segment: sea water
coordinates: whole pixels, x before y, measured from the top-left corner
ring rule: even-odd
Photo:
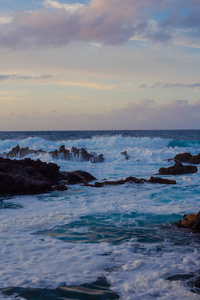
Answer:
[[[67,191],[57,191],[41,195],[0,197],[0,252],[1,256],[0,279],[0,289],[12,287],[43,290],[50,290],[62,286],[78,286],[95,281],[103,277],[110,286],[110,290],[124,300],[145,299],[200,299],[200,295],[191,288],[190,278],[200,275],[200,254],[199,243],[200,235],[176,227],[172,224],[182,218],[184,214],[197,213],[200,209],[200,172],[193,174],[164,177],[177,180],[177,185],[167,185],[146,183],[142,184],[129,183],[118,186],[105,186],[101,188],[86,187],[80,184],[69,186]],[[99,180],[117,180],[131,176],[148,179],[158,173],[159,168],[173,166],[173,162],[166,161],[179,153],[189,152],[193,155],[200,153],[200,131],[68,131],[46,132],[0,132],[0,153],[8,152],[17,145],[36,150],[52,151],[64,144],[67,150],[73,147],[84,148],[89,152],[103,153],[105,159],[104,163],[96,163],[55,159],[49,154],[29,155],[33,159],[40,159],[45,162],[56,162],[62,171],[70,171],[81,170],[89,172]],[[0,299],[45,299],[41,296],[24,298],[17,294],[7,296],[0,293]],[[83,298],[79,295],[76,299],[109,299],[103,296],[100,298],[89,295]],[[130,159],[126,161],[122,151],[127,151]]]

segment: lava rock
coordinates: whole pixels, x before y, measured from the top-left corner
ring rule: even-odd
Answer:
[[[182,162],[189,163],[191,158],[192,158],[192,157],[191,153],[180,153],[182,154],[178,154],[174,157],[174,161]]]
[[[196,219],[194,224],[192,228],[193,230],[193,232],[199,232],[200,234],[200,211],[199,211],[196,217]]]
[[[168,168],[160,168],[159,170],[159,174],[164,175],[176,175],[191,174],[196,173],[198,170],[196,166],[186,165],[182,165],[182,163],[178,162],[176,162],[175,165]]]
[[[37,155],[42,153],[45,154],[46,152],[41,149],[37,150],[33,150],[28,148],[30,147],[20,148],[20,147],[18,144],[15,148],[14,146],[11,151],[7,153],[3,153],[3,155],[1,156],[8,158],[14,158],[14,157],[18,158],[22,158],[28,155],[33,154]]]
[[[46,163],[39,160],[35,161],[28,158],[21,160],[15,160],[7,159],[0,157],[0,194],[37,194],[51,191],[55,190],[57,185],[60,183],[61,179],[59,170],[59,166],[53,163]]]
[[[102,163],[104,160],[103,154],[98,155],[95,153],[88,153],[86,149],[82,148],[78,149],[74,147],[71,148],[71,151],[65,148],[64,144],[60,146],[59,150],[57,150],[57,149],[53,151],[47,152],[41,149],[37,150],[33,150],[28,147],[24,148],[20,148],[19,144],[15,147],[13,147],[11,151],[7,153],[3,152],[2,157],[9,158],[24,158],[24,157],[32,154],[36,155],[49,153],[55,159],[61,159],[73,161],[74,160],[86,161],[90,161],[93,163]]]
[[[84,183],[86,185],[90,182],[97,179],[94,176],[87,172],[79,170],[77,170],[73,172],[61,172],[62,176],[63,179],[67,181],[67,183],[72,185],[75,184]]]
[[[176,184],[176,181],[174,180],[166,179],[158,177],[154,177],[152,176],[147,182],[153,183],[166,184]]]
[[[182,154],[177,154],[174,158],[173,157],[174,161],[178,162],[182,162],[192,164],[200,164],[200,153],[196,155],[192,155],[191,153],[180,153]]]

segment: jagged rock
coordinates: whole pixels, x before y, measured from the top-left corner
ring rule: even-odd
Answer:
[[[68,184],[72,184],[85,183],[83,184],[87,185],[89,181],[90,182],[94,180],[96,180],[96,178],[92,175],[90,173],[79,170],[77,170],[73,172],[62,172],[62,178],[67,181]]]
[[[28,158],[21,160],[17,160],[5,159],[0,156],[0,194],[35,194],[47,192],[52,191],[57,189],[61,189],[61,185],[59,185],[62,178],[59,171],[59,166],[53,163],[46,163],[39,160],[35,161]],[[62,190],[64,187],[62,184]],[[67,189],[67,187],[64,188]]]
[[[200,164],[200,153],[197,155],[191,155],[191,153],[180,153],[182,154],[178,154],[174,157],[174,161],[183,162],[193,164]]]
[[[66,160],[72,160],[72,156],[73,157],[69,150],[64,148],[66,147],[63,145],[61,146],[60,147],[58,151],[57,149],[49,153],[54,157],[52,158],[60,158]]]
[[[72,146],[71,151],[74,155],[75,158],[79,158],[81,160],[87,161],[91,161],[93,163],[103,162],[104,160],[103,154],[98,155],[95,153],[88,153],[86,149],[83,148],[79,149],[75,148],[77,147],[73,147]]]
[[[159,174],[164,175],[174,175],[191,174],[196,173],[198,170],[196,166],[186,165],[182,165],[182,163],[178,162],[176,162],[174,166],[167,168],[160,168],[159,170]]]
[[[82,148],[78,149],[74,147],[73,146],[70,153],[70,150],[66,149],[64,145],[61,145],[58,151],[56,148],[56,150],[49,152],[50,155],[51,154],[53,158],[59,159],[70,160],[75,160],[77,159],[83,161],[90,161],[93,163],[100,163],[104,161],[104,159],[103,154],[98,155],[95,153],[88,153],[86,149]],[[35,150],[29,149],[29,147],[24,148],[20,148],[19,144],[18,146],[12,148],[12,150],[8,153],[3,153],[3,157],[9,158],[13,158],[17,157],[18,158],[23,158],[28,155],[33,154],[37,155],[42,153],[42,154],[49,153],[45,151],[41,149],[39,150]]]
[[[8,158],[13,158],[15,157],[22,158],[30,154],[34,154],[37,155],[43,153],[47,153],[41,149],[37,150],[33,150],[28,148],[30,147],[20,148],[20,147],[18,144],[17,146],[12,148],[12,150],[8,153],[3,153],[3,157],[4,156]]]
[[[119,185],[124,184],[128,182],[130,182],[140,184],[147,182],[147,183],[151,183],[168,184],[176,184],[176,181],[174,180],[165,179],[157,177],[151,177],[149,180],[141,178],[142,179],[138,179],[135,177],[130,176],[125,179],[123,179],[115,181],[111,181],[95,182],[94,185],[88,184],[88,183],[85,185],[93,187],[98,187],[96,188],[102,187],[106,185]]]

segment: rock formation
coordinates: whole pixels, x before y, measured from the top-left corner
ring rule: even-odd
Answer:
[[[198,214],[193,213],[191,214],[185,215],[183,216],[183,220],[179,220],[179,222],[175,223],[176,226],[184,228],[188,228],[192,230],[193,232],[197,232],[200,233],[200,212],[199,210]]]
[[[168,184],[176,184],[176,182],[175,180],[165,179],[157,177],[151,177],[149,180],[141,178],[142,179],[138,179],[135,177],[130,176],[125,179],[123,179],[115,181],[111,181],[95,182],[94,185],[89,184],[85,184],[88,186],[95,187],[102,187],[108,185],[119,185],[124,184],[128,182],[135,183],[139,184],[147,182],[147,183],[151,183]]]
[[[196,166],[186,165],[182,165],[182,163],[178,162],[176,162],[175,165],[167,168],[160,168],[159,170],[159,174],[164,175],[176,175],[191,174],[196,173],[198,170]]]
[[[35,150],[29,149],[29,147],[24,148],[20,148],[19,144],[15,147],[13,147],[11,151],[7,153],[3,152],[2,156],[8,158],[24,158],[25,156],[33,154],[36,155],[48,153],[52,155],[53,158],[57,159],[85,161],[90,161],[93,163],[100,163],[104,161],[104,159],[103,154],[98,155],[95,153],[88,153],[86,149],[82,148],[80,149],[73,147],[72,146],[71,151],[67,149],[66,149],[64,145],[60,146],[59,150],[55,150],[50,152],[47,152],[41,149],[39,150]]]
[[[200,153],[197,155],[191,155],[191,153],[180,153],[182,154],[177,154],[174,158],[173,157],[174,161],[178,162],[182,162],[192,164],[200,164]]]
[[[88,184],[91,180],[97,179],[90,174],[79,170],[73,172],[59,172],[59,166],[53,163],[46,163],[39,160],[35,161],[28,158],[21,160],[15,160],[7,159],[0,157],[0,194],[38,194],[52,191],[57,190],[67,190],[66,184],[72,184],[81,183]]]

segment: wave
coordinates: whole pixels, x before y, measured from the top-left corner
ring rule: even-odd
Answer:
[[[80,148],[85,148],[89,150],[94,150],[110,148],[111,149],[124,149],[125,147],[130,148],[139,148],[160,149],[165,148],[169,144],[170,140],[161,138],[151,138],[145,137],[141,138],[125,137],[119,135],[108,137],[105,136],[99,137],[94,137],[91,139],[66,140],[58,141],[60,142],[46,140],[42,138],[38,137],[30,137],[25,139],[19,140],[0,140],[0,151],[6,151],[10,150],[18,144],[21,148],[24,147],[28,147],[34,150],[38,150],[42,148],[45,151],[51,151],[57,149],[62,145],[63,145],[67,148],[75,147]]]
[[[174,147],[187,148],[185,147],[199,148],[200,146],[200,140],[173,140],[169,142],[169,147],[176,148]]]

